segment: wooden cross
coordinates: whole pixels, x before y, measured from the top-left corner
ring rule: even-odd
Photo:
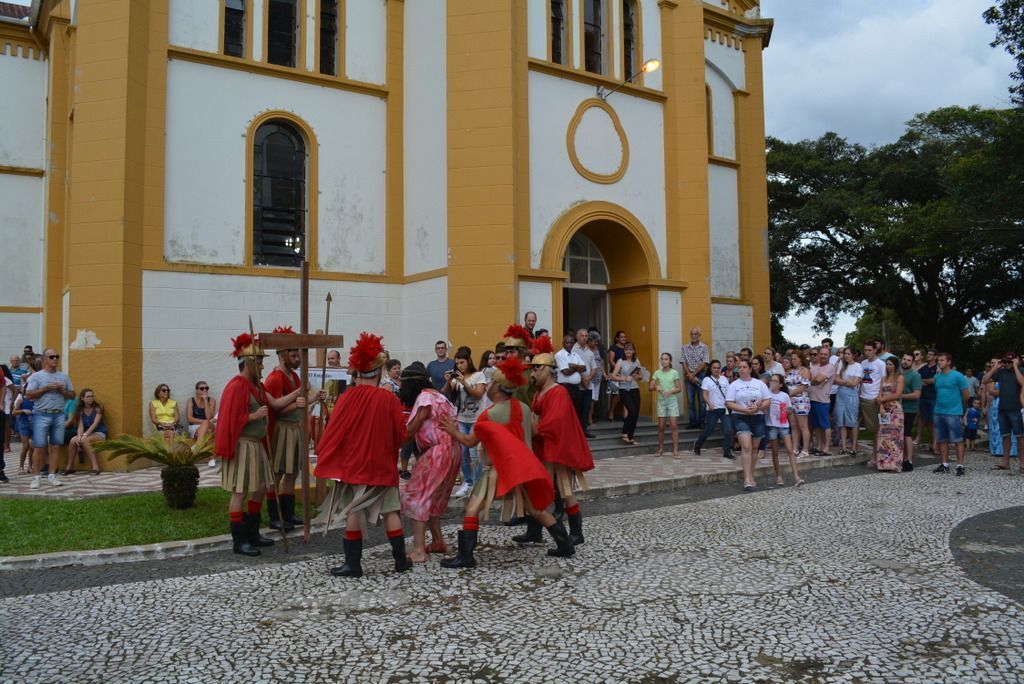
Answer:
[[[256,337],[258,346],[264,349],[300,349],[301,359],[300,375],[302,386],[302,395],[308,399],[309,394],[308,379],[308,350],[344,346],[344,339],[343,335],[329,335],[325,326],[325,334],[309,334],[308,329],[309,301],[309,267],[307,261],[303,261],[301,272],[300,297],[301,301],[300,330],[298,334],[280,333],[258,333]],[[310,536],[310,505],[309,496],[310,480],[308,434],[308,404],[302,409],[303,413],[300,423],[300,443],[302,447],[302,479],[304,522],[304,541],[308,543]],[[327,294],[328,316],[331,295]]]

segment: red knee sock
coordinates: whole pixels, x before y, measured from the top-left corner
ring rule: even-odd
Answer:
[[[344,538],[349,541],[359,540],[362,539],[362,535],[361,531],[357,529],[353,530],[346,529],[344,534]]]
[[[229,511],[229,520],[231,523],[238,522],[243,522],[243,513],[240,511]]]
[[[575,505],[565,508],[565,513],[568,515],[574,515],[580,513],[580,508],[578,504],[573,504]]]
[[[247,503],[247,511],[251,514],[257,514],[261,512],[262,506],[262,502],[260,501],[249,500]]]
[[[405,536],[404,532],[404,528],[400,527],[392,530],[387,530],[386,534],[389,539],[400,537],[404,537]]]
[[[270,502],[276,501],[277,497],[274,491],[267,491],[266,494],[266,499]]]
[[[479,518],[466,516],[463,521],[463,531],[479,531]]]

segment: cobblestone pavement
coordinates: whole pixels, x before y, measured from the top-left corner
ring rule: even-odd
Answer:
[[[541,547],[512,547],[509,527],[485,527],[475,571],[447,571],[432,563],[396,577],[385,547],[368,549],[363,562],[368,575],[355,581],[331,578],[325,569],[341,560],[336,556],[252,567],[199,577],[179,577],[9,598],[0,601],[0,679],[19,681],[521,681],[525,682],[794,681],[1006,681],[1021,678],[1024,607],[974,581],[957,564],[949,545],[952,530],[975,515],[1022,505],[1024,478],[987,470],[979,457],[965,478],[935,475],[921,467],[912,473],[830,479],[787,488],[586,519],[587,542],[572,559],[547,559]]]

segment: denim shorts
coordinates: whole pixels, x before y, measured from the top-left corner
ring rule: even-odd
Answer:
[[[1014,436],[1021,436],[1024,431],[1024,420],[1020,411],[1012,409],[1004,411],[1000,409],[997,413],[1000,432],[1003,435],[1011,434]]]
[[[935,414],[933,418],[936,438],[937,443],[949,442],[955,444],[964,441],[961,419],[961,415]]]
[[[791,427],[785,427],[767,426],[767,439],[771,441],[783,439],[791,434]]]
[[[63,411],[53,413],[32,413],[32,435],[31,442],[33,447],[44,447],[48,445],[59,446],[64,444],[65,430],[64,426],[65,418]]]
[[[762,439],[765,435],[765,420],[763,414],[748,415],[737,413],[732,414],[732,422],[734,434],[749,433],[753,439]]]

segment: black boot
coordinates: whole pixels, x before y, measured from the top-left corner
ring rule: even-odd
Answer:
[[[527,519],[527,529],[525,533],[511,537],[513,541],[519,543],[539,543],[543,541],[542,532],[543,526],[533,518],[531,517]]]
[[[267,508],[269,520],[269,528],[277,530],[283,529],[287,531],[294,529],[293,525],[283,520],[280,511],[284,506],[279,504],[279,500],[267,498]],[[281,499],[285,498],[282,495]]]
[[[452,558],[444,559],[440,561],[440,565],[445,568],[470,568],[477,567],[473,553],[478,541],[478,530],[473,530],[469,531],[465,530],[461,530],[458,534],[458,555]]]
[[[248,540],[248,536],[244,521],[230,522],[230,527],[233,544],[233,552],[237,554],[249,556],[258,556],[262,554],[258,549],[253,547]]]
[[[304,520],[295,517],[295,504],[296,502],[294,494],[289,495],[282,495],[279,497],[281,513],[281,518],[284,523],[296,527],[300,527],[304,526]]]
[[[579,512],[568,515],[569,535],[573,545],[576,546],[582,545],[585,541],[582,529],[582,514]]]
[[[558,557],[569,557],[575,554],[575,549],[573,544],[562,523],[558,520],[556,523],[548,527],[547,530],[556,544],[556,548],[547,550],[547,556]]]
[[[389,539],[395,564],[395,572],[401,573],[409,570],[414,566],[406,553],[404,536],[389,537]]]
[[[246,531],[248,535],[248,540],[251,545],[255,547],[267,547],[275,545],[273,540],[260,534],[260,521],[261,517],[260,513],[245,513],[243,517]]]
[[[563,520],[565,514],[564,499],[559,492],[555,491],[554,507],[552,513],[556,520],[559,521]]]
[[[351,540],[343,539],[343,546],[345,557],[345,562],[343,566],[332,568],[330,570],[330,575],[338,577],[360,577],[364,574],[361,565],[361,560],[363,545],[362,539]]]

